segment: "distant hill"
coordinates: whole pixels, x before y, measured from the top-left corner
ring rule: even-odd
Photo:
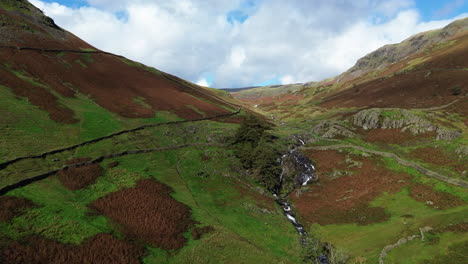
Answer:
[[[230,93],[244,91],[244,90],[248,90],[260,87],[262,86],[252,86],[250,87],[234,88],[219,88],[217,89],[223,90]]]
[[[429,60],[431,56],[422,56],[421,53],[429,54],[437,51],[438,48],[443,48],[444,45],[449,45],[453,44],[455,39],[459,39],[463,42],[462,38],[466,33],[468,29],[468,17],[454,22],[441,29],[433,30],[417,34],[397,44],[386,45],[372,52],[358,60],[354,66],[345,72],[337,76],[318,82],[304,84],[308,88],[300,89],[288,89],[288,85],[278,88],[273,95],[278,96],[284,94],[305,94],[307,90],[312,91],[316,94],[317,90],[330,92],[345,89],[357,84],[381,77],[386,76],[390,73],[399,71],[405,68],[414,67],[425,60]],[[247,99],[261,101],[263,96],[268,101],[274,101],[275,99],[270,97],[271,94],[266,94],[263,87],[260,87],[252,89],[233,93],[234,97],[240,99]],[[445,59],[438,57],[439,62]],[[459,65],[453,67],[463,67],[459,62]],[[298,93],[302,90],[305,93]],[[462,46],[465,44],[456,44]],[[458,59],[462,60],[463,57]],[[255,104],[260,102],[254,102]]]

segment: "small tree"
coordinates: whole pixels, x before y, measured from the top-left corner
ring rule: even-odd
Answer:
[[[241,162],[245,169],[252,169],[255,173],[256,180],[268,189],[273,191],[279,184],[279,176],[281,172],[281,168],[278,159],[280,157],[280,153],[273,143],[274,137],[266,131],[272,128],[269,124],[252,115],[246,117],[234,137],[233,144],[235,148],[235,155]]]
[[[256,177],[258,182],[259,182],[269,190],[275,190],[280,184],[280,176],[282,169],[280,163],[277,161],[281,154],[279,152],[268,138],[264,136],[259,143],[255,150],[253,155],[255,159],[254,166],[256,169]]]
[[[257,117],[253,115],[248,115],[250,116],[245,117],[240,127],[237,131],[234,138],[234,144],[243,143],[248,143],[254,148],[255,148],[264,134],[266,130],[271,129],[271,126],[267,123],[261,120]]]

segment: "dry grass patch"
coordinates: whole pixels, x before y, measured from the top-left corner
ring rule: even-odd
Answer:
[[[134,187],[121,190],[110,194],[93,202],[91,207],[110,218],[121,226],[121,230],[128,238],[139,240],[167,250],[178,249],[184,246],[187,240],[184,235],[193,224],[189,207],[177,201],[171,197],[172,189],[164,184],[156,182],[152,180],[142,180]]]
[[[140,259],[144,256],[144,252],[143,248],[115,238],[108,234],[99,234],[78,246],[63,244],[50,240],[39,237],[31,237],[21,242],[16,241],[11,244],[0,253],[2,263],[17,264],[40,264],[44,263],[51,264],[79,264],[88,263],[111,264],[136,264],[140,263]]]

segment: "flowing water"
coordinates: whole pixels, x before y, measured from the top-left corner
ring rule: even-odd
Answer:
[[[315,172],[315,168],[311,160],[298,151],[296,150],[300,146],[305,145],[305,141],[299,137],[295,137],[297,141],[297,145],[295,146],[285,154],[281,158],[282,171],[280,175],[280,183],[276,190],[272,192],[277,202],[280,206],[284,214],[290,223],[293,225],[300,236],[302,246],[306,246],[308,234],[301,223],[297,220],[296,215],[287,199],[286,200],[287,194],[283,197],[280,195],[284,179],[286,169],[284,164],[286,160],[293,160],[298,173],[295,178],[295,182],[297,186],[305,186],[313,181],[317,181],[317,176]],[[321,254],[317,260],[322,264],[328,264],[329,262],[327,256]]]
[[[305,145],[305,141],[297,137],[298,145],[294,147],[281,157],[281,164],[283,168],[280,177],[280,186],[278,186],[277,190],[272,193],[277,198],[276,201],[281,207],[284,213],[288,220],[295,228],[301,237],[302,242],[304,242],[307,234],[303,226],[296,218],[296,216],[290,204],[285,197],[280,197],[285,172],[284,163],[286,159],[293,160],[297,168],[299,168],[298,173],[295,179],[298,185],[303,186],[307,185],[312,180],[316,180],[315,168],[310,160],[301,153],[297,151],[297,147],[300,146]]]

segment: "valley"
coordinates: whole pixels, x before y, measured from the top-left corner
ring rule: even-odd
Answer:
[[[316,82],[219,90],[198,85],[151,67],[96,48],[56,25],[54,21],[26,0],[10,0],[0,3],[0,263],[318,263],[322,264],[371,263],[387,264],[462,263],[467,260],[468,172],[468,18],[458,20],[439,30],[421,33],[398,44],[385,46],[359,60],[356,65],[339,76]]]

